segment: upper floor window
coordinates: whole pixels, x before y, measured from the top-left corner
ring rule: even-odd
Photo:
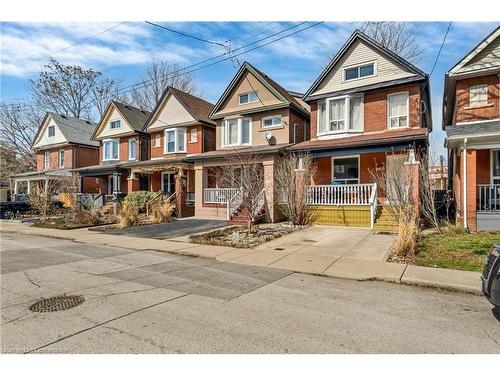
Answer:
[[[239,96],[239,104],[244,104],[256,102],[259,100],[258,93],[258,91],[252,91],[252,92],[241,94]]]
[[[108,140],[104,140],[103,143],[103,160],[118,160],[119,158],[119,141],[115,139],[112,139]]]
[[[365,64],[347,68],[344,68],[344,81],[352,80],[357,79],[373,76],[376,74],[375,69],[375,63],[373,62],[371,63]]]
[[[364,123],[364,119],[363,96],[356,95],[355,95],[336,98],[331,98],[318,103],[318,135],[323,135],[335,133],[352,132],[359,132],[363,131]]]
[[[165,129],[165,148],[164,152],[166,153],[185,152],[185,142],[186,134],[185,129],[179,128],[175,129]]]
[[[190,131],[190,143],[197,143],[198,141],[198,135],[197,128],[191,128]]]
[[[44,169],[49,169],[50,165],[50,154],[47,150],[44,154]]]
[[[474,85],[469,86],[469,106],[473,107],[476,106],[480,106],[488,104],[488,85],[486,84],[478,84]]]
[[[158,133],[155,137],[154,147],[161,147],[161,135],[159,134]]]
[[[121,127],[121,121],[119,120],[114,120],[116,121],[111,121],[110,124],[110,128],[113,129],[117,129]]]
[[[222,138],[224,146],[232,146],[247,145],[251,144],[251,119],[247,118],[242,118],[238,119],[232,119],[224,121]]]
[[[128,142],[128,156],[129,160],[135,160],[136,158],[137,153],[136,146],[136,140],[135,138],[131,138]]]
[[[282,125],[282,116],[280,115],[275,115],[277,116],[273,116],[267,117],[262,119],[262,128],[266,128],[280,126]]]
[[[388,95],[388,127],[391,128],[409,127],[409,95],[407,91],[403,93],[399,93],[393,94]]]
[[[54,125],[50,125],[48,128],[48,137],[54,137],[55,135],[55,127]]]
[[[65,164],[65,151],[64,149],[60,149],[59,152],[59,166],[60,168],[64,168]]]

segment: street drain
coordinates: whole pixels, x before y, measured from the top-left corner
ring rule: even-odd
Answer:
[[[317,242],[317,241],[309,239],[304,239],[303,242],[309,242],[313,243]]]
[[[274,250],[281,251],[285,250],[285,249],[281,247],[276,247],[278,248],[274,248]]]
[[[40,300],[29,307],[29,310],[33,312],[52,312],[65,310],[73,308],[81,304],[85,301],[82,296],[70,295],[62,295]]]

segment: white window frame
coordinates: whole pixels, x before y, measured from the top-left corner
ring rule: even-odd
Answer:
[[[377,71],[377,61],[375,60],[373,61],[366,62],[359,64],[342,67],[342,82],[350,82],[364,79],[377,76],[378,72]],[[373,64],[373,74],[367,76],[359,77],[359,74],[360,68],[371,65]],[[346,79],[346,70],[352,69],[357,67],[358,71],[358,78]]]
[[[235,119],[235,118],[224,120],[222,124],[222,147],[228,147],[243,146],[252,145],[252,118],[245,117],[243,118],[239,118]],[[238,133],[238,138],[237,143],[233,144],[228,144],[228,136],[229,132],[227,130],[227,122],[235,120],[237,121]],[[249,143],[242,143],[242,135],[243,121],[249,121]]]
[[[254,103],[259,101],[259,93],[256,89],[256,91],[251,91],[239,94],[238,97],[238,104],[240,105],[244,105]],[[248,101],[244,103],[241,102],[241,97],[245,95],[248,95]],[[251,94],[254,93],[256,97],[255,100],[250,100],[250,94]]]
[[[187,145],[186,138],[186,133],[187,133],[185,128],[168,128],[164,130],[164,154],[185,153],[188,151],[186,149]],[[174,133],[174,140],[175,142],[174,147],[174,151],[168,151],[168,146],[167,133],[173,131]],[[183,139],[183,146],[184,144],[183,150],[179,150],[179,134],[180,130],[184,132]]]
[[[189,134],[189,143],[197,143],[198,141],[198,129],[196,128],[191,128]],[[193,136],[194,133],[194,137]],[[194,138],[194,140],[192,139]]]
[[[47,136],[50,138],[55,137],[55,125],[49,125],[47,131]],[[51,129],[53,129],[53,133],[51,136]]]
[[[161,136],[162,138],[161,134],[157,134],[155,135],[154,146],[156,148],[161,147]]]
[[[112,139],[104,139],[102,142],[103,148],[102,155],[103,161],[110,161],[119,160],[120,158],[120,144],[119,139],[114,139],[110,138]],[[106,158],[105,145],[106,143],[110,143],[109,142],[117,143],[117,157],[115,158],[112,157],[113,156],[112,147],[111,149],[111,158]]]
[[[479,84],[470,85],[468,90],[469,92],[469,107],[472,108],[480,107],[488,105],[489,95],[488,84],[486,83],[477,83]],[[472,103],[471,100],[471,96],[472,98],[471,92],[473,88],[479,88],[477,87],[485,88],[486,90],[486,98],[485,102],[477,103]]]
[[[325,119],[324,117],[326,131],[321,132],[319,127],[320,119],[319,102],[318,101],[317,118],[317,136],[351,133],[360,133],[364,132],[364,95],[344,95],[342,96],[328,98],[324,100],[326,108],[325,109]],[[344,130],[328,130],[330,127],[330,101],[342,100],[343,99],[345,100],[344,119]],[[361,128],[357,129],[350,129],[351,122],[350,113],[351,99],[355,97],[361,97],[362,117],[362,124]]]
[[[50,153],[49,151],[45,151],[44,156],[44,169],[46,170],[50,168]]]
[[[175,173],[173,172],[161,172],[161,185],[160,190],[164,193],[168,193],[168,192],[164,190],[164,176],[167,175],[172,176],[173,181],[174,191],[170,192],[172,195],[175,191]]]
[[[265,129],[281,127],[283,126],[283,122],[282,115],[274,115],[272,116],[267,116],[261,119],[261,128]],[[265,124],[265,120],[269,120],[271,119],[272,121],[272,125],[266,126]],[[274,124],[274,120],[276,119],[279,118],[280,123],[276,125]]]
[[[65,150],[63,149],[59,149],[58,155],[59,157],[59,166],[60,168],[64,168],[65,166]],[[61,156],[62,154],[62,158]]]
[[[128,141],[128,159],[131,160],[137,160],[137,139],[135,138],[130,138]],[[135,156],[133,157],[131,157],[131,152],[133,149]],[[132,140],[134,143],[134,147],[132,148],[131,147]]]
[[[333,184],[334,178],[334,161],[340,159],[348,159],[352,158],[352,159],[356,158],[358,161],[358,176],[357,181],[355,184],[360,184],[360,155],[347,155],[343,156],[331,157],[331,175],[330,184]],[[355,179],[341,179],[338,181],[342,181],[353,180]],[[352,186],[354,184],[348,184]],[[349,185],[347,184],[345,184],[345,185]]]
[[[120,129],[121,127],[121,120],[117,119],[118,120],[113,120],[109,122],[109,128],[112,129]],[[118,126],[113,126],[114,123],[118,123]]]
[[[500,176],[494,176],[493,173],[493,164],[494,156],[495,152],[496,152],[500,153],[500,149],[491,149],[490,152],[490,184],[493,185],[500,185]],[[498,181],[496,184],[495,181]]]
[[[391,130],[396,129],[401,129],[408,128],[410,127],[409,110],[409,92],[407,91],[401,91],[403,92],[399,92],[388,94],[387,97],[387,129]],[[402,94],[406,95],[406,115],[405,115],[407,119],[406,126],[402,127],[391,127],[390,105],[390,97],[391,97],[399,95],[404,95]],[[405,117],[403,116],[392,116],[395,117]]]

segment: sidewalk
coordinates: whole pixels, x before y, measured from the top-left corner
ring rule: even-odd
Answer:
[[[303,273],[358,280],[376,280],[472,293],[481,295],[480,280],[480,273],[474,272],[424,267],[386,262],[388,254],[387,250],[392,245],[393,237],[385,235],[375,235],[365,230],[333,228],[331,233],[325,232],[324,227],[312,227],[274,240],[252,249],[237,249],[229,247],[202,245],[173,240],[161,240],[118,235],[105,234],[84,229],[69,230],[65,231],[31,227],[22,223],[1,221],[0,232],[6,233],[10,232],[29,235],[37,235],[72,240],[76,242],[120,247],[138,250],[153,250],[185,255],[213,258],[221,262],[226,262],[282,269]],[[338,238],[333,238],[335,233],[339,233]],[[341,253],[337,249],[347,249]]]

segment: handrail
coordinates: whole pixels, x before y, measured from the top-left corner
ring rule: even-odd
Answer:
[[[265,203],[265,189],[262,189],[259,193],[255,198],[256,203],[253,208],[252,217],[253,218],[255,219],[256,216],[260,210],[264,207]]]
[[[223,204],[227,203],[230,199],[234,197],[238,190],[237,188],[203,188],[203,203],[216,204]]]
[[[375,218],[377,210],[377,199],[378,201],[377,192],[377,184],[375,183],[372,190],[370,197],[370,207],[371,229],[373,229],[375,221]]]
[[[163,193],[162,191],[158,191],[155,196],[146,202],[146,216],[149,217],[150,215],[149,210],[150,212],[150,207],[154,202],[155,201],[161,199],[162,195],[163,197]]]
[[[240,207],[243,199],[243,189],[240,188],[233,197],[229,198],[227,202],[227,220],[230,220],[235,211]]]

